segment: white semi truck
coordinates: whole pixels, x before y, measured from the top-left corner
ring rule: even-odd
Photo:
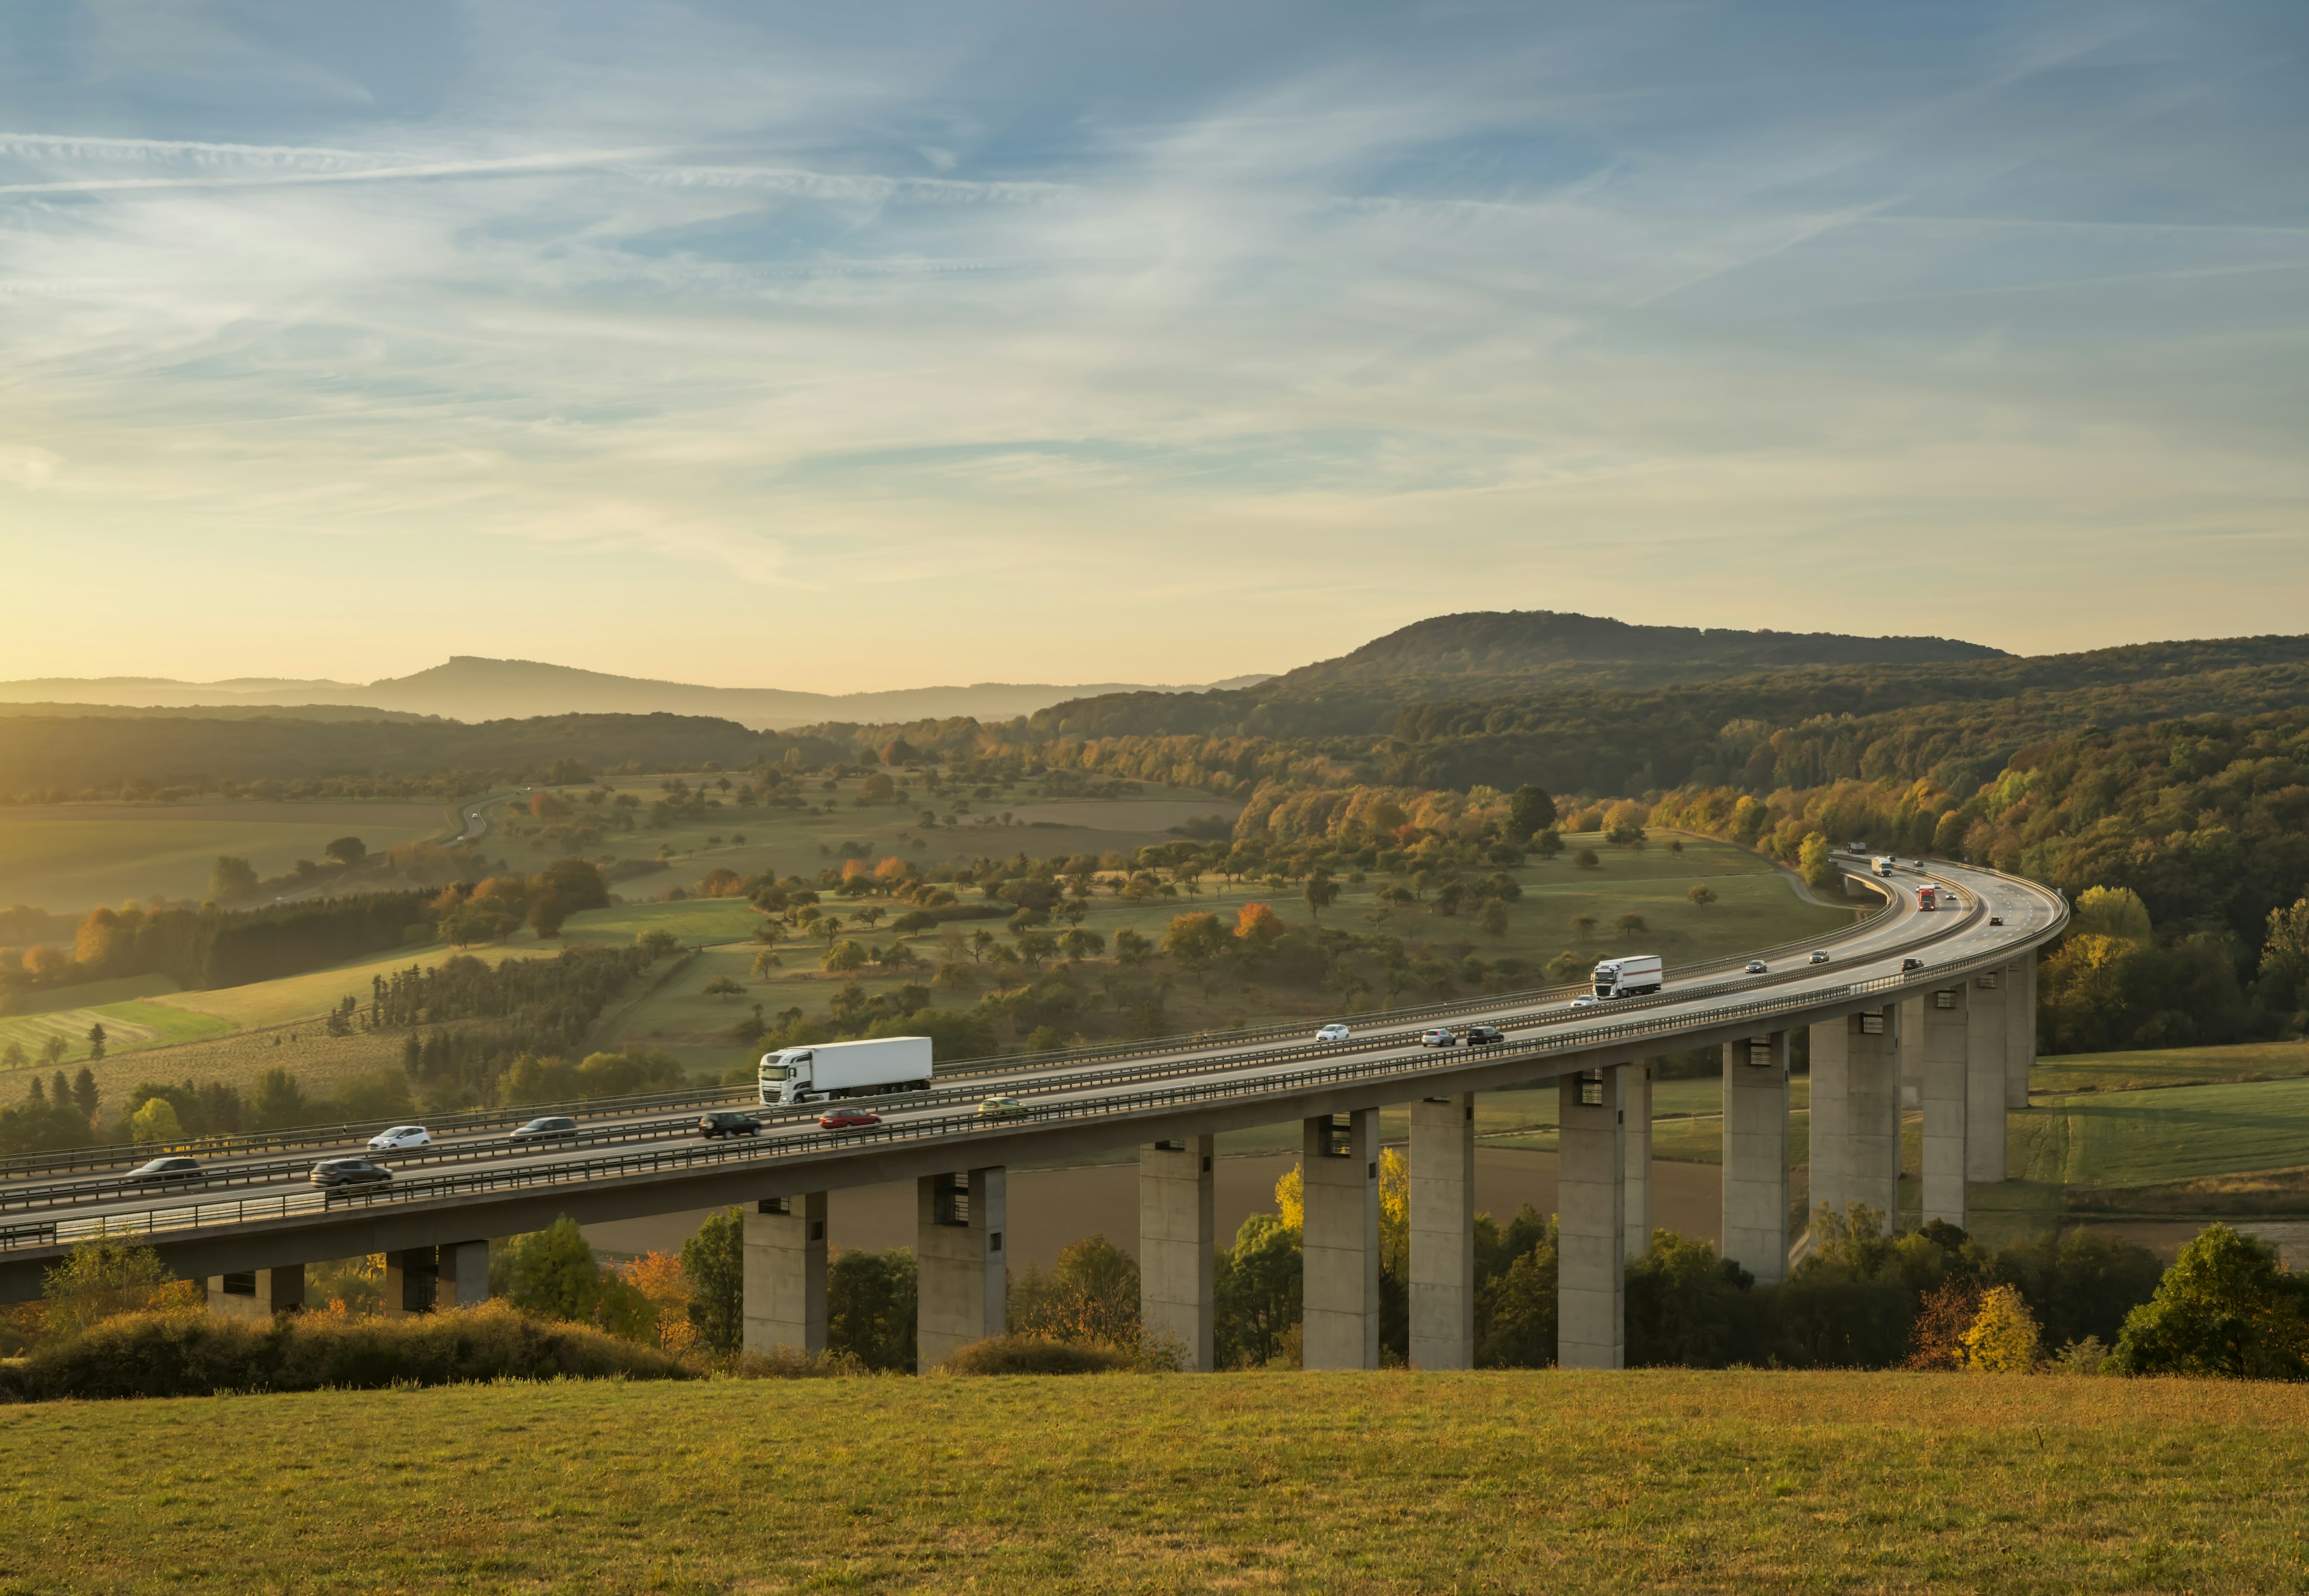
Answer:
[[[1630,956],[1598,962],[1592,974],[1593,990],[1596,998],[1608,999],[1657,993],[1663,983],[1663,965],[1659,956]]]
[[[1871,869],[1872,873],[1880,877],[1887,877],[1892,874],[1896,867],[1894,860],[1890,856],[1876,856],[1872,859]]]
[[[928,1037],[904,1037],[822,1044],[786,1049],[762,1056],[759,1065],[759,1100],[764,1106],[796,1106],[839,1098],[928,1090],[933,1075],[931,1040]]]

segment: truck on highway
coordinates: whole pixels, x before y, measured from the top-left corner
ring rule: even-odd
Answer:
[[[1599,962],[1592,972],[1593,992],[1597,998],[1609,999],[1657,993],[1663,984],[1663,963],[1658,956],[1630,956]]]
[[[1874,856],[1871,862],[1871,869],[1872,873],[1880,877],[1888,877],[1893,873],[1895,869],[1895,861],[1890,856]]]
[[[1934,884],[1927,883],[1918,887],[1916,890],[1918,906],[1920,910],[1930,911],[1937,908],[1938,890]]]
[[[931,1039],[921,1037],[903,1037],[813,1045],[762,1055],[759,1063],[759,1100],[762,1105],[790,1107],[841,1098],[928,1090],[933,1076]]]

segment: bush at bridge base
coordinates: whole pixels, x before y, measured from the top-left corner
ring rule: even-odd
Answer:
[[[194,1312],[149,1312],[115,1317],[81,1334],[39,1349],[20,1364],[0,1369],[0,1395],[21,1401],[376,1388],[397,1384],[439,1385],[503,1379],[594,1378],[684,1379],[693,1372],[668,1354],[622,1340],[588,1326],[533,1319],[500,1302],[397,1320],[296,1314],[264,1324]]]
[[[962,1375],[1098,1374],[1132,1371],[1139,1363],[1129,1352],[1115,1348],[1080,1342],[1053,1340],[1033,1335],[1015,1333],[988,1338],[956,1350],[938,1366],[941,1373]]]

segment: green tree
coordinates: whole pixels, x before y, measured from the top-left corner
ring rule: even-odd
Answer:
[[[912,1253],[901,1247],[880,1253],[860,1248],[844,1248],[833,1254],[827,1271],[828,1350],[848,1354],[873,1371],[912,1373],[916,1366],[918,1271]]]
[[[160,1305],[172,1281],[154,1249],[101,1235],[77,1244],[65,1259],[44,1273],[43,1288],[48,1335],[62,1338],[74,1337],[118,1314],[148,1311]]]
[[[853,971],[863,967],[868,961],[865,948],[856,941],[845,939],[832,943],[821,960],[822,968],[831,972],[841,973]]]
[[[1617,923],[1620,934],[1622,939],[1647,933],[1647,926],[1644,916],[1639,912],[1630,911],[1621,915]]]
[[[2215,1223],[2187,1245],[2166,1271],[2153,1297],[2129,1314],[2113,1358],[2123,1373],[2298,1380],[2309,1373],[2309,1279],[2283,1271],[2273,1247]]]
[[[1148,938],[1129,927],[1121,927],[1113,933],[1112,942],[1115,957],[1120,964],[1129,967],[1144,965],[1154,956],[1154,945]]]
[[[744,989],[739,983],[727,976],[718,976],[700,989],[702,994],[720,997],[725,1002],[733,997],[742,995]]]
[[[362,838],[348,836],[329,841],[323,851],[326,856],[348,866],[359,865],[366,858],[368,851]]]
[[[1339,897],[1342,888],[1327,872],[1319,869],[1310,875],[1303,887],[1302,896],[1310,909],[1310,918],[1319,918],[1322,910],[1330,906]]]
[[[2079,894],[2072,907],[2071,934],[2092,934],[2143,944],[2152,941],[2153,929],[2147,906],[2138,894],[2129,888],[2094,886]]]
[[[1182,967],[1197,974],[1207,969],[1231,945],[1231,939],[1217,915],[1207,912],[1194,912],[1172,916],[1161,941],[1162,950]]]
[[[0,1070],[13,1071],[23,1068],[28,1061],[28,1056],[20,1042],[12,1038],[4,1049],[0,1049]]]
[[[1599,867],[1601,863],[1599,854],[1592,847],[1582,847],[1575,856],[1575,863],[1578,867],[1584,869],[1594,869]]]
[[[108,1037],[101,1022],[92,1022],[85,1037],[89,1046],[88,1058],[92,1061],[101,1061],[105,1056]]]
[[[2268,915],[2265,940],[2258,968],[2263,1001],[2279,1011],[2309,1006],[2309,897],[2304,897],[2287,908],[2272,909]]]
[[[564,1215],[547,1229],[519,1238],[513,1249],[506,1297],[516,1306],[539,1316],[592,1323],[625,1339],[647,1341],[653,1329],[653,1309],[647,1297],[614,1271],[602,1269],[575,1220]]]
[[[1544,1234],[1479,1296],[1478,1314],[1483,1323],[1477,1339],[1476,1363],[1482,1367],[1544,1367],[1556,1362],[1558,1332],[1558,1273],[1557,1226],[1551,1217]]]
[[[1506,904],[1495,898],[1485,901],[1477,915],[1477,924],[1486,933],[1495,938],[1503,938],[1509,930],[1509,915]]]
[[[537,895],[529,905],[527,922],[540,940],[554,940],[558,937],[571,911],[565,902],[556,895],[548,892]]]
[[[1704,884],[1696,884],[1687,890],[1688,900],[1696,907],[1705,909],[1716,904],[1719,898],[1713,889]]]
[[[310,1123],[313,1109],[298,1081],[285,1068],[274,1067],[261,1072],[254,1086],[250,1106],[253,1131],[269,1131],[287,1128]]]
[[[1044,1275],[1032,1263],[1012,1288],[1007,1305],[1007,1327],[1013,1331],[1063,1341],[1085,1342],[1135,1349],[1140,1342],[1140,1272],[1137,1262],[1098,1233],[1060,1249],[1053,1271]]]
[[[1218,1257],[1215,1285],[1215,1358],[1221,1367],[1258,1367],[1270,1362],[1283,1350],[1286,1335],[1302,1323],[1304,1271],[1300,1232],[1276,1215],[1255,1212],[1245,1219],[1230,1250]]]
[[[1805,837],[1799,846],[1798,867],[1804,882],[1817,891],[1840,889],[1841,874],[1835,865],[1828,838],[1815,831]]]
[[[156,1097],[149,1099],[135,1110],[129,1119],[130,1140],[138,1144],[172,1145],[184,1140],[184,1132],[177,1110],[167,1098]]]
[[[214,860],[208,889],[208,897],[219,903],[229,903],[244,900],[256,894],[260,884],[257,873],[246,859],[222,854]]]
[[[698,1344],[715,1353],[735,1353],[741,1344],[743,1327],[743,1214],[735,1208],[713,1213],[680,1249],[681,1268],[692,1293],[686,1313],[696,1334]]]
[[[1510,798],[1509,811],[1509,830],[1510,840],[1523,842],[1553,828],[1559,819],[1557,805],[1550,794],[1538,786],[1526,785],[1517,788]]]
[[[74,1106],[92,1123],[96,1117],[99,1103],[97,1083],[91,1070],[83,1064],[75,1076],[72,1089]]]

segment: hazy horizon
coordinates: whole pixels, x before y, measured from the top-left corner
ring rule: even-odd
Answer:
[[[1345,13],[1300,2],[1104,17],[1033,8],[414,5],[375,13],[120,4],[18,11],[0,19],[1,542],[12,604],[0,676],[292,677],[371,682],[475,654],[713,686],[842,693],[966,682],[1199,681],[1292,669],[1439,612],[1552,608],[1655,624],[1951,636],[2028,655],[2171,638],[2294,631],[2309,575],[2303,16],[2275,4],[1664,8],[1544,15],[1513,5]]]

